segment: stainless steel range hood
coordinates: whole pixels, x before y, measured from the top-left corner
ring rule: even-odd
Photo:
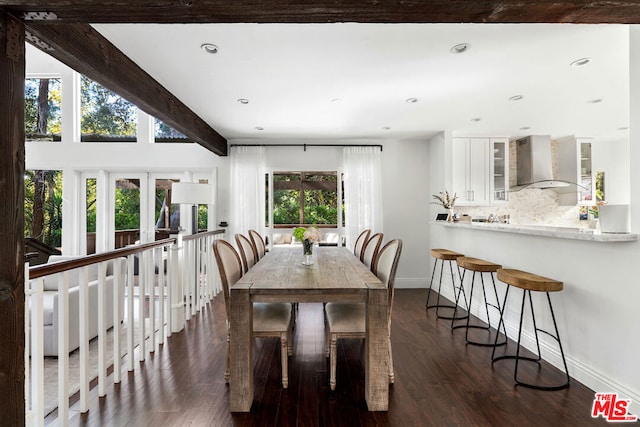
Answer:
[[[550,136],[546,135],[531,135],[516,141],[517,173],[517,185],[510,188],[510,191],[518,191],[526,188],[551,189],[559,193],[571,193],[576,192],[580,189],[588,191],[586,188],[572,181],[561,179],[554,179]],[[566,162],[559,161],[560,165]]]

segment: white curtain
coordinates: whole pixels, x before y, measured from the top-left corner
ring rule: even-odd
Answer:
[[[383,232],[383,218],[381,180],[381,151],[379,147],[345,147],[343,153],[344,183],[345,215],[345,228],[348,247],[353,247],[355,240],[360,232],[365,229],[371,229],[373,233],[378,232]]]
[[[235,146],[230,148],[230,159],[231,163],[230,172],[230,188],[231,192],[230,203],[230,215],[228,240],[233,241],[235,233],[241,233],[248,236],[248,229],[254,229],[262,233],[265,222],[265,176],[266,170],[265,147],[249,147]]]

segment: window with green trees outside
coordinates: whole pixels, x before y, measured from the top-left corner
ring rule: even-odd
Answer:
[[[273,172],[273,220],[275,228],[297,225],[317,225],[336,226],[338,222],[338,186],[339,182],[337,172]]]

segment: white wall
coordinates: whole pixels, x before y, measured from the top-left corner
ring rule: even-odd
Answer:
[[[595,178],[595,172],[602,171],[605,173],[605,199],[608,203],[615,204],[629,204],[629,190],[631,181],[630,174],[630,164],[629,160],[630,152],[629,138],[614,141],[601,142],[596,140],[592,143],[592,168]]]
[[[383,177],[384,223],[385,241],[395,237],[403,240],[403,248],[396,279],[396,287],[400,288],[415,287],[425,287],[428,267],[427,258],[429,251],[429,224],[430,220],[428,196],[430,187],[429,180],[429,145],[427,141],[395,141],[384,144],[383,159]]]

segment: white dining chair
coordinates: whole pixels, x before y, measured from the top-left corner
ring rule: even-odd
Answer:
[[[292,354],[292,322],[291,315],[292,311],[290,303],[253,303],[253,337],[275,337],[280,339],[281,345],[282,384],[284,389],[288,387],[288,356]],[[227,334],[227,356],[225,374],[225,381],[229,383],[230,373],[230,343],[231,338],[229,334],[230,326],[230,287],[243,276],[241,260],[237,252],[231,244],[224,240],[214,240],[213,248],[222,283],[226,314]]]
[[[248,238],[242,234],[238,233],[235,236],[236,243],[240,253],[242,261],[244,274],[257,262],[257,255],[254,246]]]
[[[336,384],[337,345],[337,339],[355,338],[366,339],[366,303],[327,303],[325,307],[325,324],[327,336],[325,353],[330,357],[330,384],[331,390],[335,390]],[[394,297],[394,284],[397,267],[402,248],[402,241],[396,238],[387,243],[379,252],[373,263],[373,271],[382,283],[388,287],[388,306],[387,317],[389,333],[388,341],[389,361],[389,383],[394,383],[394,376],[392,350],[390,337],[392,308]]]
[[[354,246],[354,254],[358,259],[362,260],[362,250],[365,244],[369,238],[371,231],[370,229],[365,229],[360,233],[356,239]]]
[[[364,246],[362,250],[362,262],[371,270],[373,261],[379,250],[383,239],[383,233],[376,233],[371,236],[367,241]]]

